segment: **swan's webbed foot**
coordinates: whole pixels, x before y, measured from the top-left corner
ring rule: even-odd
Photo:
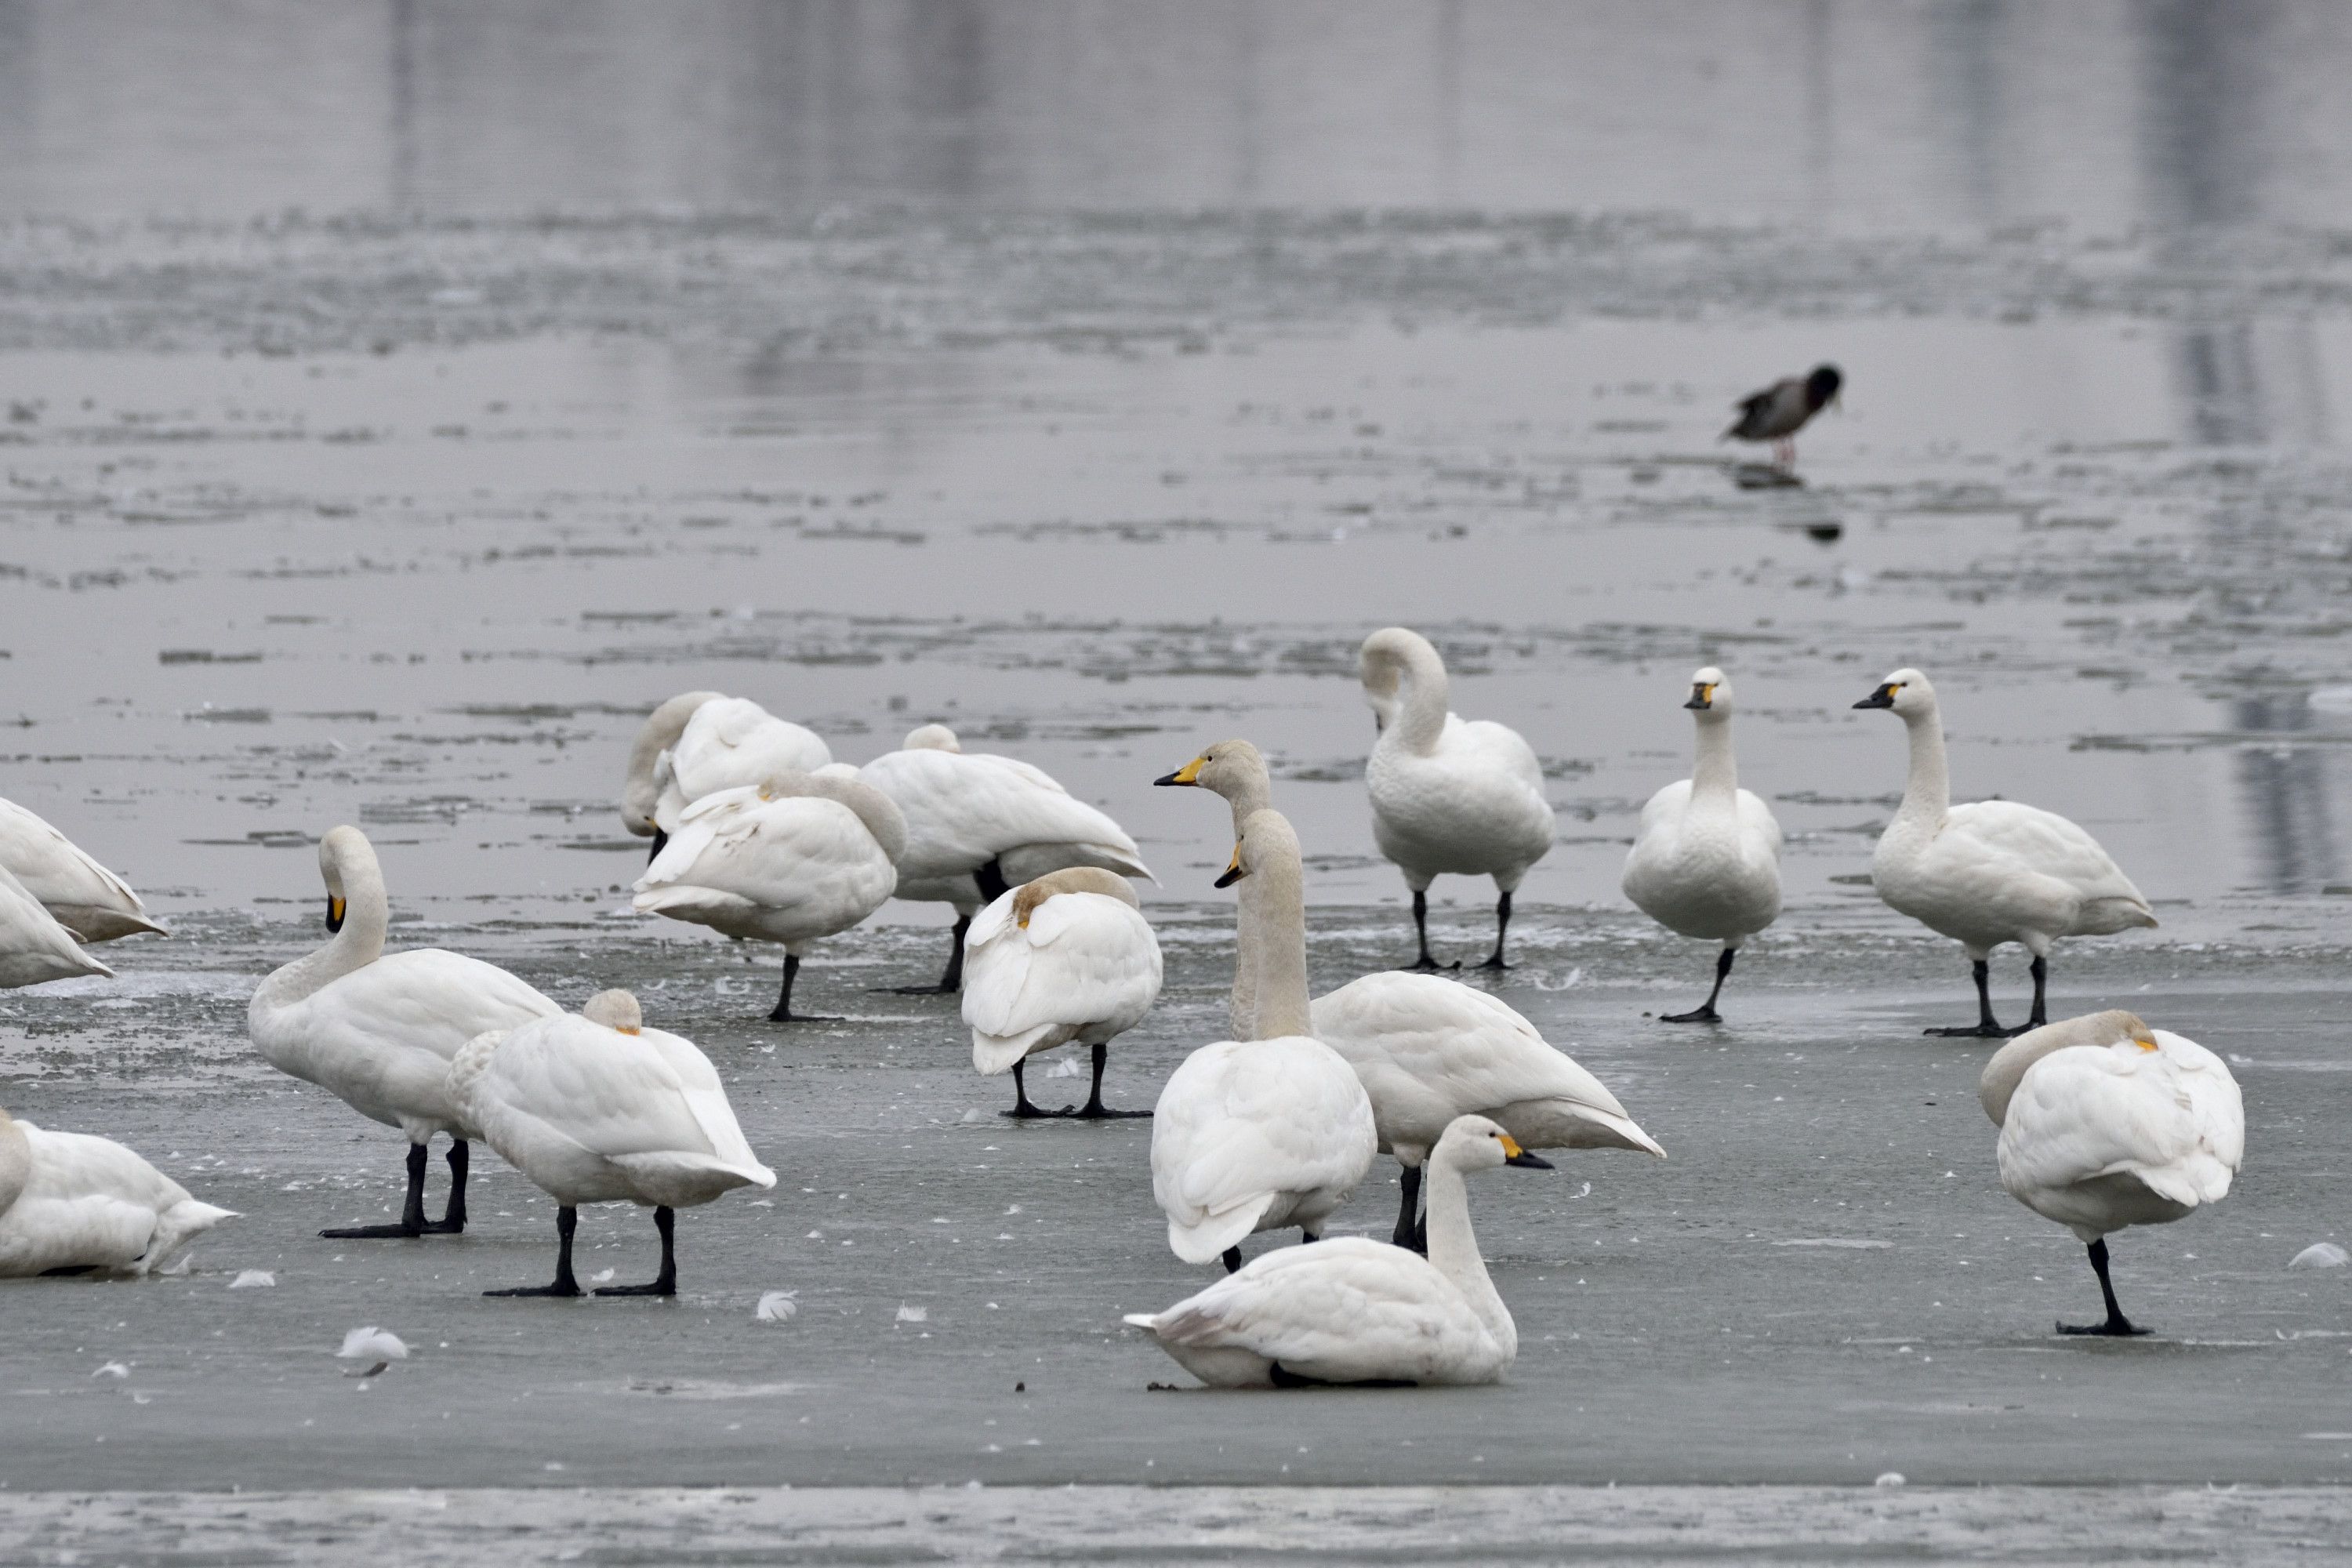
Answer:
[[[1227,1274],[1237,1273],[1243,1265],[1243,1256],[1240,1248],[1237,1245],[1225,1250],[1221,1258]]]
[[[576,1223],[576,1207],[567,1205],[559,1207],[557,1213],[559,1251],[555,1279],[547,1286],[512,1288],[484,1291],[485,1297],[528,1298],[576,1298],[584,1294],[576,1281],[572,1265],[572,1244]]]
[[[466,1219],[460,1216],[456,1218],[446,1217],[442,1220],[426,1222],[415,1235],[448,1235],[462,1234],[466,1227]]]
[[[641,1285],[599,1287],[593,1293],[599,1297],[649,1297],[674,1298],[677,1294],[675,1280],[657,1280]]]
[[[430,1227],[421,1224],[414,1226],[402,1224],[390,1224],[321,1230],[319,1234],[322,1238],[338,1239],[415,1239],[427,1234]]]
[[[1013,1108],[999,1112],[1002,1117],[1022,1120],[1074,1118],[1077,1109],[1067,1105],[1058,1110],[1050,1110],[1038,1107],[1024,1098]]]
[[[784,963],[780,998],[775,1007],[768,1016],[768,1021],[779,1023],[836,1022],[845,1020],[836,1016],[796,1014],[791,1008],[793,993],[801,962],[798,956],[788,952]]]
[[[1719,1013],[1709,1004],[1702,1004],[1699,1007],[1681,1014],[1659,1016],[1658,1021],[1671,1024],[1692,1023],[1719,1023],[1723,1021]]]
[[[673,1298],[677,1293],[677,1274],[674,1246],[675,1210],[663,1205],[655,1208],[655,1219],[661,1244],[661,1259],[656,1278],[653,1281],[639,1285],[601,1287],[593,1293],[598,1296]],[[564,1272],[569,1277],[568,1266]]]
[[[1996,1023],[1988,1022],[1970,1026],[1929,1028],[1923,1031],[1923,1037],[1969,1038],[2007,1038],[2022,1032],[2023,1028],[2005,1028]]]
[[[1479,970],[1500,972],[1514,969],[1516,966],[1507,962],[1498,952],[1476,966]]]
[[[2134,1337],[2148,1335],[2152,1331],[2133,1324],[2128,1320],[2118,1315],[2101,1323],[2086,1325],[2072,1325],[2062,1322],[2055,1324],[2057,1333],[2071,1336]]]
[[[960,994],[960,986],[942,984],[873,988],[877,994],[913,996],[948,995]]]
[[[1154,1113],[1150,1110],[1121,1110],[1106,1107],[1097,1100],[1090,1100],[1088,1104],[1074,1112],[1066,1110],[1063,1114],[1080,1120],[1097,1120],[1150,1119]]]
[[[767,1016],[768,1021],[779,1023],[809,1023],[846,1021],[839,1016],[826,1016],[791,1012],[787,1009],[780,1007]]]
[[[1413,962],[1398,967],[1398,972],[1415,973],[1446,973],[1457,971],[1462,967],[1459,960],[1448,964],[1440,964],[1428,952],[1424,952]]]
[[[484,1297],[510,1298],[577,1298],[584,1294],[582,1289],[571,1279],[563,1278],[545,1286],[514,1288],[483,1291]]]

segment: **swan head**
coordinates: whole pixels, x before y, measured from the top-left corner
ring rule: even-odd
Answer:
[[[1507,1166],[1547,1170],[1554,1168],[1549,1163],[1525,1150],[1502,1126],[1485,1116],[1465,1115],[1448,1124],[1431,1157],[1464,1173]]]
[[[1698,669],[1691,679],[1691,697],[1683,706],[1702,714],[1701,722],[1706,721],[1705,715],[1727,718],[1732,710],[1732,689],[1721,669],[1711,666]]]
[[[1016,925],[1025,930],[1035,909],[1047,900],[1060,893],[1094,893],[1117,899],[1132,908],[1139,908],[1139,901],[1127,879],[1108,870],[1091,867],[1066,868],[1029,881],[1013,892],[1013,913]]]
[[[1269,773],[1263,755],[1251,742],[1236,739],[1213,743],[1180,769],[1154,780],[1155,786],[1200,786],[1234,802],[1251,801],[1255,808],[1264,808],[1270,801]]]
[[[1368,703],[1374,711],[1377,730],[1384,732],[1397,716],[1402,685],[1408,676],[1444,682],[1444,668],[1441,656],[1427,639],[1408,628],[1392,626],[1375,632],[1365,640],[1360,651],[1360,679]]]
[[[1996,1126],[2005,1125],[2007,1110],[2026,1072],[2042,1058],[2056,1051],[2074,1047],[2108,1047],[2128,1044],[2151,1054],[2161,1049],[2149,1026],[2128,1010],[2112,1009],[2047,1024],[2014,1037],[1995,1053],[1982,1070],[1979,1086],[1979,1102]]]
[[[952,730],[943,724],[927,723],[910,731],[904,740],[902,750],[935,750],[956,753],[961,751],[960,741]]]
[[[625,829],[635,837],[655,837],[660,832],[654,815],[662,784],[656,773],[657,760],[677,743],[691,718],[705,703],[720,699],[719,693],[704,690],[678,694],[657,706],[645,721],[632,747],[621,800],[621,813]]]
[[[1934,689],[1923,673],[1906,666],[1889,674],[1871,695],[1854,704],[1854,708],[1888,710],[1907,721],[1933,715],[1937,710]]]
[[[376,859],[371,844],[360,829],[344,824],[331,829],[320,842],[320,870],[329,898],[325,923],[330,933],[341,932],[348,910],[347,875],[361,866],[373,867]]]
[[[636,998],[627,989],[614,988],[601,992],[591,997],[582,1009],[582,1016],[589,1021],[630,1036],[639,1035],[642,1028],[642,1012]]]

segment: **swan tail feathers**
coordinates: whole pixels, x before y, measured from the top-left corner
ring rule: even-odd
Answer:
[[[1275,1202],[1275,1194],[1263,1194],[1221,1214],[1210,1214],[1189,1225],[1171,1216],[1169,1223],[1170,1248],[1184,1262],[1202,1265],[1215,1260],[1257,1230],[1259,1221]]]
[[[155,1229],[147,1250],[137,1264],[137,1272],[146,1274],[164,1266],[197,1237],[226,1219],[240,1217],[237,1213],[187,1197],[158,1215]]]
[[[1664,1159],[1667,1157],[1665,1150],[1629,1117],[1611,1113],[1595,1109],[1579,1107],[1577,1112],[1580,1119],[1612,1134],[1625,1146]]]
[[[746,1185],[772,1190],[777,1182],[774,1172],[764,1165],[677,1151],[664,1151],[610,1156],[613,1163],[634,1176],[654,1180],[678,1179],[694,1187],[708,1191],[717,1178],[731,1178],[717,1188],[720,1191]]]
[[[1139,1313],[1123,1314],[1122,1322],[1149,1331],[1157,1331],[1157,1318],[1155,1314]]]
[[[1009,1072],[1014,1065],[1038,1048],[1038,1043],[1060,1026],[1048,1022],[1013,1035],[993,1035],[975,1028],[972,1033],[972,1058],[975,1070],[984,1076],[997,1076]]]

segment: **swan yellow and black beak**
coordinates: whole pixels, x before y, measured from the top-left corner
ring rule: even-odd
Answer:
[[[1507,1154],[1506,1164],[1513,1167],[1548,1170],[1555,1168],[1550,1163],[1528,1152],[1508,1134],[1503,1134],[1499,1140]]]
[[[1717,683],[1707,682],[1693,682],[1691,700],[1684,705],[1686,709],[1705,710],[1711,708],[1713,692],[1717,688]]]
[[[1213,886],[1219,889],[1230,887],[1246,875],[1239,861],[1239,845],[1237,844],[1227,868],[1215,881]]]
[[[331,934],[339,932],[342,926],[346,913],[346,901],[343,898],[331,895],[328,900],[328,907],[325,922],[326,928]]]
[[[1156,786],[1198,786],[1200,772],[1208,761],[1205,755],[1198,756],[1177,770],[1152,781]]]
[[[1895,693],[1900,688],[1900,682],[1885,682],[1881,684],[1872,695],[1853,704],[1855,710],[1878,710],[1890,709],[1895,706]]]

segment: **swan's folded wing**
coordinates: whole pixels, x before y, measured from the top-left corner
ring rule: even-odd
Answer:
[[[1273,1194],[1353,1188],[1368,1170],[1377,1142],[1369,1100],[1354,1071],[1334,1051],[1316,1041],[1294,1037],[1249,1043],[1223,1042],[1194,1052],[1170,1079],[1155,1113],[1152,1155],[1155,1194],[1171,1215],[1220,1215]]]
[[[1631,1122],[1618,1099],[1585,1068],[1545,1040],[1531,1023],[1496,997],[1439,976],[1393,972],[1367,975],[1314,1002],[1312,1011],[1316,1031],[1363,1074],[1391,1071],[1403,1075],[1464,1110],[1491,1109],[1531,1100],[1559,1099]]]
[[[495,1052],[472,1097],[476,1103],[498,1107],[506,1116],[529,1118],[552,1134],[604,1157],[677,1152],[719,1157],[722,1153],[690,1105],[679,1072],[662,1049],[572,1016],[513,1031]],[[495,1119],[484,1122],[495,1141]]]
[[[1360,1237],[1337,1237],[1306,1247],[1276,1250],[1153,1318],[1152,1331],[1166,1343],[1208,1348],[1244,1348],[1286,1365],[1317,1368],[1319,1375],[1394,1375],[1412,1373],[1452,1335],[1478,1331],[1459,1291],[1426,1259],[1412,1252]]]
[[[0,798],[0,863],[21,881],[31,895],[46,906],[84,906],[118,909],[125,915],[138,917],[144,908],[138,896],[125,881],[90,856],[44,818],[14,802]]]
[[[650,1027],[641,1030],[639,1041],[661,1056],[677,1081],[682,1099],[707,1140],[712,1154],[723,1163],[751,1173],[764,1173],[772,1185],[773,1175],[751,1149],[713,1063],[695,1046],[681,1037]]]
[[[993,1035],[1013,1035],[1044,1024],[1085,1024],[1136,1014],[1156,998],[1162,977],[1161,955],[1150,926],[1139,913],[1116,899],[1094,893],[1061,893],[1035,906],[1026,930],[1011,930],[990,955],[983,994],[966,1003],[965,1021]]]
[[[466,1043],[488,1031],[514,1028],[536,1019],[560,1016],[562,1011],[553,1001],[508,971],[467,955],[436,949],[421,949],[388,954],[336,981],[314,995],[319,1023],[334,1030],[341,1055],[392,1058],[409,1051],[428,1051],[448,1064]]]
[[[2146,899],[2089,832],[2063,816],[2016,802],[1985,801],[1952,807],[1941,837],[1956,837],[1978,843],[1993,855],[2022,862],[2036,873],[2062,880],[2086,903],[2113,900],[2147,910]]]
[[[1783,832],[1768,805],[1754,793],[1743,788],[1738,792],[1738,804],[1743,843],[1751,856],[1769,858],[1777,865],[1783,847]]]
[[[2228,1189],[2228,1172],[2201,1139],[2192,1097],[2179,1087],[2180,1075],[2160,1058],[2127,1043],[2114,1047],[2072,1047],[2053,1052],[2031,1067],[2012,1097],[1997,1151],[2003,1185],[2013,1193],[2061,1189],[2105,1175],[2135,1174],[2165,1197],[2191,1205],[2218,1197]]]
[[[1635,854],[1657,832],[1663,831],[1665,824],[1678,821],[1686,809],[1692,788],[1692,781],[1686,778],[1669,783],[1653,794],[1643,808],[1637,826]]]

